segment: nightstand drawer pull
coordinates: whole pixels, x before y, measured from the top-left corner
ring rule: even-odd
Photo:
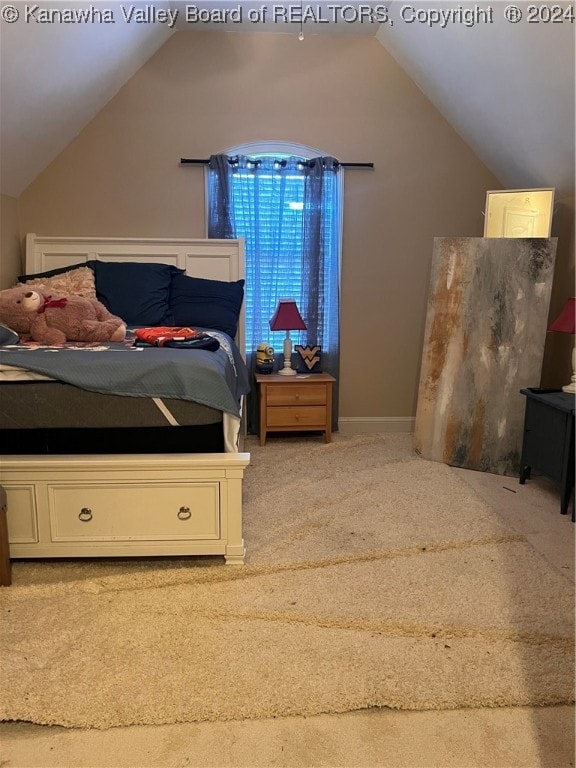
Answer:
[[[93,514],[91,509],[89,508],[83,507],[85,508],[82,508],[78,516],[79,520],[83,522],[88,522],[92,520]]]
[[[186,506],[182,506],[178,511],[177,516],[180,520],[186,520],[190,519],[192,514],[190,508]]]

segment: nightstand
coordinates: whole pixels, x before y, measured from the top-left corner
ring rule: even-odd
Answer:
[[[575,399],[573,394],[552,390],[528,388],[520,390],[526,397],[526,407],[523,442],[520,467],[520,485],[530,478],[532,467],[542,473],[561,486],[561,513],[566,515],[574,484],[575,474],[574,465]]]
[[[260,413],[260,445],[265,445],[267,432],[308,431],[319,431],[324,432],[326,442],[331,442],[332,387],[335,380],[330,374],[319,373],[292,376],[255,374],[259,391]]]

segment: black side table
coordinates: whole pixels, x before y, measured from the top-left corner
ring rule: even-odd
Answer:
[[[532,388],[521,389],[521,394],[526,396],[525,420],[520,469],[520,484],[524,484],[526,479],[530,479],[532,468],[536,469],[561,486],[561,514],[567,514],[575,478],[575,451],[574,447],[575,429],[575,395],[561,391]],[[575,520],[574,505],[571,519]]]

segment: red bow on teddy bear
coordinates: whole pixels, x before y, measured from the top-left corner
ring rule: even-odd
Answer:
[[[36,311],[40,314],[44,312],[48,308],[64,308],[67,303],[67,298],[52,299],[51,295],[44,298],[44,302]]]

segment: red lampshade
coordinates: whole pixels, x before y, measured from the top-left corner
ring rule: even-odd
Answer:
[[[280,298],[277,307],[272,318],[270,319],[269,323],[271,331],[288,330],[306,330],[306,326],[300,314],[294,299],[288,299]]]
[[[563,332],[564,333],[575,334],[576,330],[575,316],[576,306],[576,298],[573,297],[568,298],[564,307],[560,314],[548,328],[549,331]]]

